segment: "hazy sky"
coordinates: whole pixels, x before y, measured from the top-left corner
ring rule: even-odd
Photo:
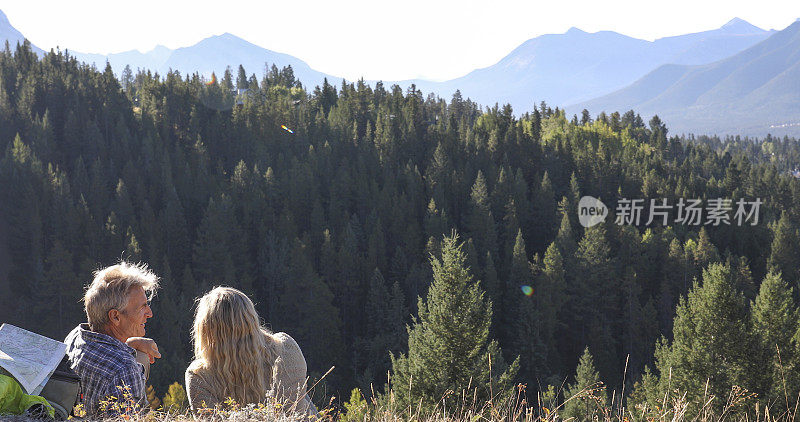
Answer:
[[[64,1],[0,0],[0,7],[12,24],[36,45],[46,50],[58,46],[88,53],[108,53],[136,49],[145,52],[159,44],[174,48],[191,45],[208,36],[229,32],[265,48],[295,56],[307,62],[314,69],[353,80],[358,78],[395,80],[419,77],[441,80],[461,76],[473,69],[492,65],[525,40],[547,33],[562,33],[574,26],[589,32],[609,30],[649,40],[661,37],[717,28],[736,16],[765,29],[783,29],[800,17],[800,1],[762,0],[554,0],[536,1],[412,0],[385,2],[361,0],[315,1],[310,0],[205,2],[201,1],[141,0],[123,2],[91,0]]]

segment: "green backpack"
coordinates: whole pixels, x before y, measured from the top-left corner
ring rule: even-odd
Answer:
[[[30,395],[25,394],[20,384],[12,377],[0,374],[0,415],[8,415],[39,414],[46,412],[51,418],[55,416],[54,408],[43,397]]]

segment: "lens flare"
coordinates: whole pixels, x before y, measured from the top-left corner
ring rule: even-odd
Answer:
[[[283,125],[281,125],[281,128],[286,131],[290,133],[290,134],[294,134],[293,130],[289,129],[287,126]]]
[[[524,285],[520,287],[522,291],[526,296],[530,296],[534,293],[534,289],[530,286],[526,285]]]

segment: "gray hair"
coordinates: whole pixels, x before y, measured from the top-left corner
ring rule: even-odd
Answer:
[[[99,330],[110,322],[108,312],[112,309],[122,310],[127,306],[130,290],[136,287],[141,287],[145,290],[148,300],[152,299],[159,286],[158,277],[148,269],[147,265],[142,263],[135,264],[122,261],[118,264],[95,271],[92,283],[88,286],[84,298],[84,306],[91,330]]]

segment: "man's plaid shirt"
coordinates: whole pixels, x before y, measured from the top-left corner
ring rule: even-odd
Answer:
[[[111,396],[116,397],[119,403],[123,403],[125,393],[117,387],[123,386],[128,387],[132,401],[140,405],[146,396],[144,366],[136,361],[136,351],[126,344],[108,335],[89,330],[88,324],[81,324],[71,331],[65,339],[67,346],[67,356],[73,370],[80,376],[84,404],[88,416],[98,415],[101,410],[98,402]]]

